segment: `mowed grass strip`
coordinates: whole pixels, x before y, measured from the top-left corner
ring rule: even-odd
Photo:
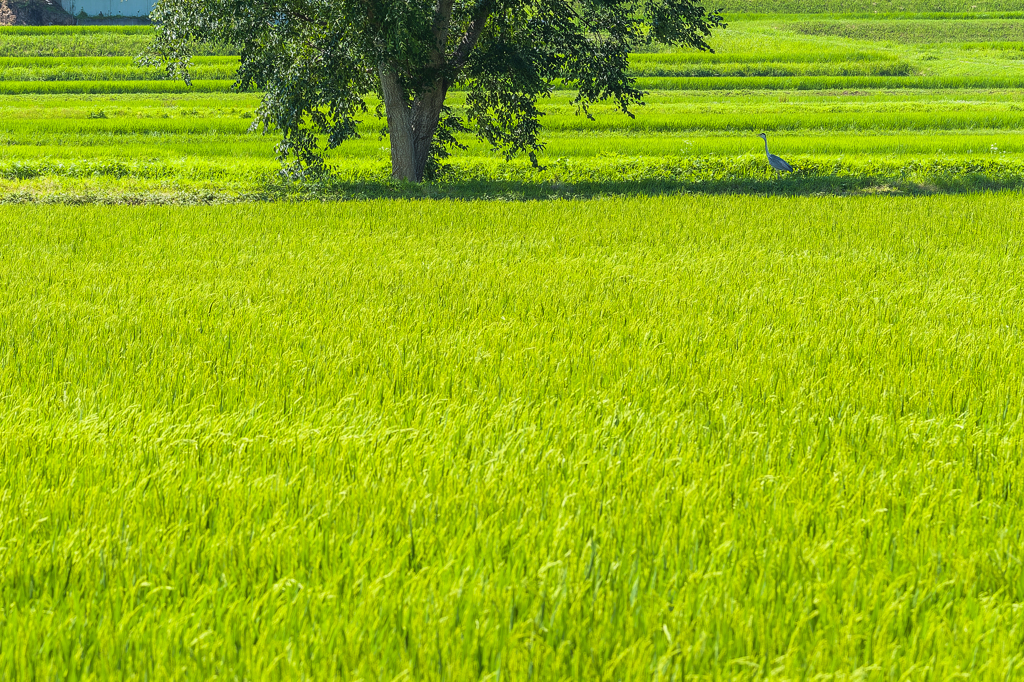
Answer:
[[[0,639],[0,672],[5,678],[133,675],[165,678],[474,679],[492,675],[520,679],[703,679],[853,675],[1011,678],[1022,675],[1022,513],[1024,383],[1021,194],[972,197],[824,199],[700,198],[517,203],[381,202],[212,209],[6,208],[0,211]]]

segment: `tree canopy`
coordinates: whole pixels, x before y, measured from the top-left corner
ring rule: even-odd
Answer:
[[[612,100],[628,116],[644,95],[628,72],[628,52],[656,43],[711,50],[706,40],[713,28],[724,25],[719,11],[706,9],[699,0],[159,0],[152,15],[157,26],[153,51],[174,74],[188,79],[189,56],[198,42],[228,42],[242,53],[237,85],[264,92],[254,125],[282,132],[278,154],[305,169],[323,169],[325,151],[357,135],[357,122],[369,112],[368,96],[378,96],[377,114],[386,116],[394,178],[420,182],[436,162],[459,144],[457,134],[472,131],[509,157],[525,151],[536,164],[535,152],[541,148],[539,99],[561,82],[575,91],[573,102],[584,115],[594,102]],[[455,87],[466,91],[466,105],[457,112],[445,104],[448,93]]]

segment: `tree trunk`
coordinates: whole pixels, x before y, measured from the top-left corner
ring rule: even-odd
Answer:
[[[393,178],[413,182],[422,182],[447,89],[442,81],[438,81],[428,90],[418,93],[410,107],[407,95],[393,70],[381,63],[379,71],[389,133]]]
[[[446,89],[442,82],[438,81],[428,90],[417,95],[412,108],[413,120],[414,150],[414,159],[418,177],[422,179],[428,160],[433,141],[446,95]]]
[[[406,95],[395,73],[383,63],[379,67],[379,72],[389,134],[392,166],[392,178],[416,183],[421,180],[421,175],[416,173],[415,152],[411,112]]]

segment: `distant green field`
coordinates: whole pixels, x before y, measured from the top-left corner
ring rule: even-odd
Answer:
[[[950,3],[880,5],[869,11],[855,4],[751,3],[733,3],[725,8],[729,27],[713,36],[714,54],[656,48],[632,58],[632,72],[649,95],[633,120],[605,106],[594,107],[595,121],[579,115],[557,82],[552,97],[543,101],[546,149],[538,156],[543,170],[528,170],[520,160],[508,165],[468,136],[468,149],[455,154],[444,173],[445,191],[467,196],[576,195],[607,191],[666,191],[923,192],[1021,187],[1024,72],[1024,36],[1012,7],[996,4],[969,8]],[[151,38],[150,27],[0,28],[0,139],[6,151],[0,167],[0,197],[11,201],[74,200],[149,201],[152,196],[231,201],[246,197],[277,197],[304,189],[282,184],[273,155],[273,137],[248,132],[259,95],[233,92],[236,58],[229,46],[199,46],[192,87],[168,79],[162,68],[138,66],[136,59]],[[359,128],[365,136],[332,152],[335,179],[314,189],[317,197],[422,193],[411,188],[396,190],[387,182],[387,142],[378,136],[384,123],[369,114]],[[770,132],[772,148],[799,162],[795,178],[775,179],[757,159],[760,132]],[[450,102],[458,111],[465,97],[456,90]]]
[[[1022,498],[1024,432],[1024,293],[1021,288],[1022,194],[969,197],[833,198],[695,197],[538,202],[361,202],[216,208],[5,208],[0,211],[0,548],[0,673],[4,678],[461,679],[810,679],[1015,679],[1024,673]]]

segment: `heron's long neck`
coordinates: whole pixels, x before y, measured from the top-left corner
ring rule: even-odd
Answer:
[[[763,138],[764,140],[766,155],[770,154],[769,153],[768,145],[767,140],[766,138]]]

